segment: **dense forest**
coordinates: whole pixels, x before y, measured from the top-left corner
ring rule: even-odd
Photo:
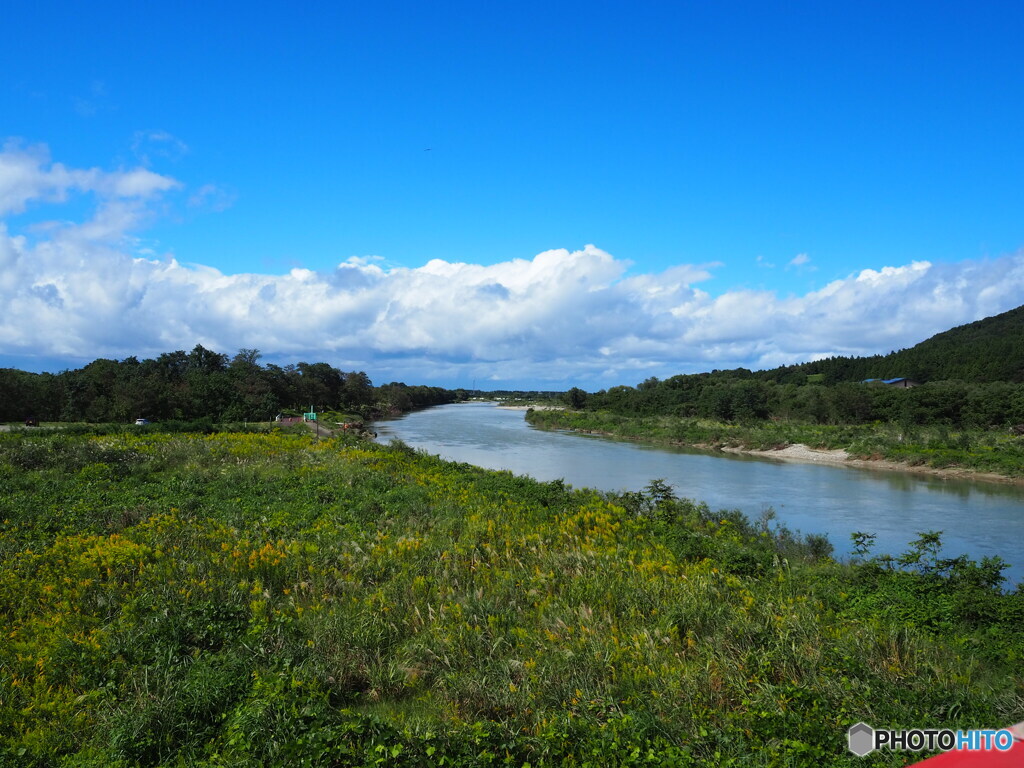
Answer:
[[[809,376],[820,376],[823,383],[859,382],[870,378],[885,379],[903,377],[922,382],[956,380],[979,383],[1011,382],[1024,384],[1024,305],[1010,311],[942,332],[910,348],[883,355],[864,357],[837,357],[759,372],[755,376],[762,380],[780,383],[802,383]]]
[[[836,357],[809,363],[756,372],[742,369],[671,377],[663,381],[653,377],[635,387],[619,386],[589,394],[574,388],[564,398],[571,407],[637,416],[662,415],[711,418],[730,423],[770,419],[798,420],[817,424],[865,424],[879,421],[910,425],[940,424],[955,428],[983,428],[1015,425],[1024,422],[1024,306],[1003,314],[941,333],[913,347],[886,355],[861,358]],[[906,389],[886,385],[878,379],[908,378],[921,385]]]
[[[340,410],[368,417],[455,401],[465,393],[421,385],[411,386],[397,382],[375,387],[365,371],[344,372],[324,362],[289,365],[260,364],[260,351],[244,348],[232,357],[197,345],[191,352],[174,351],[141,361],[132,356],[123,360],[97,359],[80,369],[38,374],[12,369],[0,369],[0,421],[24,420],[30,416],[46,421],[130,422],[139,417],[157,421],[210,419],[217,421],[269,420],[282,410],[305,411],[311,405],[318,410]]]
[[[817,424],[868,424],[878,421],[917,426],[942,424],[955,428],[981,428],[1016,425],[1024,421],[1024,385],[1004,382],[978,383],[959,381],[939,381],[908,389],[880,385],[843,383],[830,386],[812,382],[782,384],[758,379],[745,370],[709,374],[681,375],[662,381],[650,379],[636,387],[618,386],[589,395],[578,390],[570,390],[566,399],[572,407],[638,416],[664,415],[707,418],[737,423],[770,419],[802,421]]]

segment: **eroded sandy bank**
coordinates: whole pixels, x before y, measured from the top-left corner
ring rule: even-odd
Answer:
[[[981,472],[959,467],[936,468],[923,465],[913,465],[881,459],[861,459],[853,457],[844,449],[814,449],[802,444],[791,444],[784,448],[775,450],[757,450],[728,447],[712,448],[723,452],[756,456],[784,461],[789,461],[900,472],[906,472],[944,478],[952,478],[1023,485],[1024,478],[1013,478],[993,473]]]
[[[497,407],[501,409],[509,410],[526,411],[531,409],[540,411],[553,410],[563,410],[565,406],[557,405],[498,405]]]
[[[907,473],[950,479],[957,479],[1018,485],[1024,485],[1024,477],[1011,477],[989,472],[982,472],[961,467],[949,467],[939,468],[922,465],[914,465],[882,459],[865,459],[852,457],[845,449],[815,449],[802,444],[790,444],[784,448],[764,450],[660,440],[646,440],[640,437],[619,435],[601,430],[575,430],[561,428],[567,431],[645,443],[651,445],[661,445],[747,455],[782,461],[810,463],[832,466]]]

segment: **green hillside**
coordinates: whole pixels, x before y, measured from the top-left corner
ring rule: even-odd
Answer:
[[[860,381],[867,378],[887,378],[904,377],[923,382],[943,380],[960,380],[978,383],[1024,381],[1024,306],[1003,313],[942,332],[910,348],[883,355],[859,358],[838,357],[794,366],[788,366],[761,373],[759,377],[783,383],[805,379],[806,375],[824,374],[826,382]]]
[[[595,432],[660,443],[764,450],[797,443],[819,448],[841,448],[858,457],[884,458],[917,466],[952,467],[1017,477],[1024,474],[1018,426],[1024,422],[1024,311],[1024,307],[947,331],[906,350],[865,358],[840,357],[758,372],[740,369],[674,376],[663,381],[653,377],[635,386],[617,386],[590,394],[574,388],[563,398],[570,411],[529,413],[528,422],[537,427]],[[862,383],[869,379],[910,379],[921,385],[907,388]]]

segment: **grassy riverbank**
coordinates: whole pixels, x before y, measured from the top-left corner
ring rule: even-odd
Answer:
[[[817,449],[844,449],[852,458],[896,462],[912,467],[955,468],[976,472],[997,474],[1010,478],[1024,478],[1024,438],[1011,435],[1005,430],[953,429],[942,426],[902,426],[890,423],[859,425],[821,425],[784,421],[759,421],[735,424],[697,418],[666,416],[634,417],[601,411],[536,410],[527,412],[526,420],[534,426],[551,429],[566,429],[621,437],[659,444],[764,451],[800,444]]]
[[[827,543],[680,500],[657,482],[646,493],[612,497],[441,461],[405,448],[283,434],[0,434],[0,623],[0,764],[21,766],[510,765],[904,765],[906,757],[883,752],[861,760],[846,753],[845,730],[860,719],[877,726],[989,727],[1021,720],[1024,597],[999,591],[999,564],[936,560],[929,537],[922,537],[899,563],[869,560],[849,567],[829,560]]]

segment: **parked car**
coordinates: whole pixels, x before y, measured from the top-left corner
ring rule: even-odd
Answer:
[[[139,418],[135,420],[134,424],[140,426],[147,425],[151,423],[148,419],[143,418]]]

